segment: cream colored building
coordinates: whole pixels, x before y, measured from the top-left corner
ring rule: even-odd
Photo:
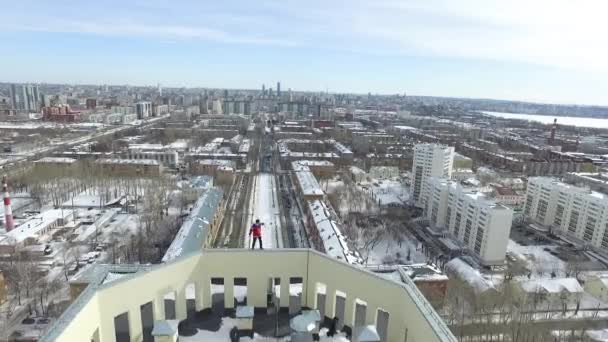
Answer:
[[[343,315],[344,324],[353,327],[357,318],[362,325],[378,325],[377,329],[384,341],[430,342],[457,340],[410,279],[399,282],[387,279],[312,250],[300,249],[254,251],[238,249],[211,249],[185,255],[165,264],[150,266],[132,266],[141,271],[118,275],[101,266],[98,272],[93,272],[88,286],[47,332],[41,341],[73,342],[77,341],[112,342],[116,340],[115,317],[128,317],[128,341],[142,341],[144,333],[142,315],[144,308],[152,308],[152,320],[165,320],[165,295],[173,293],[176,320],[184,320],[187,315],[186,287],[194,289],[196,311],[211,307],[211,279],[222,278],[224,286],[224,308],[234,307],[234,278],[246,278],[247,290],[247,304],[257,308],[267,308],[267,295],[276,294],[280,299],[280,305],[287,307],[290,301],[290,281],[295,278],[302,280],[301,306],[322,309],[325,316]],[[268,286],[277,277],[281,284],[276,286]],[[358,313],[360,304],[365,306],[363,317]],[[280,287],[280,294],[274,293],[276,287]],[[339,306],[342,312],[336,312]]]

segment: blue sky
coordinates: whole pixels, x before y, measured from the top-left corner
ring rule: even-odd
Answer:
[[[511,99],[545,102],[608,105],[608,22],[604,17],[608,10],[608,2],[603,0],[495,0],[422,0],[418,1],[398,0],[315,0],[301,1],[279,0],[198,1],[140,0],[104,1],[32,0],[10,1],[0,0],[3,15],[0,25],[0,81],[120,84],[245,88],[274,87],[278,79],[285,89],[340,92],[407,94]]]

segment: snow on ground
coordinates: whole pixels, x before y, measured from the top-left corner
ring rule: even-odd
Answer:
[[[225,317],[222,320],[222,325],[218,331],[198,330],[197,334],[190,336],[180,336],[179,340],[183,342],[230,342],[229,333],[232,328],[236,326],[236,319]],[[291,341],[289,337],[278,338],[272,337],[267,337],[255,334],[253,339],[246,337],[241,337],[239,341],[272,342],[284,342]],[[323,328],[319,333],[321,342],[347,342],[349,341],[344,334],[340,333],[333,337],[326,337],[327,329]]]
[[[389,237],[385,237],[370,251],[367,262],[367,265],[371,265],[391,263],[425,263],[427,260],[426,256],[421,252],[416,250],[418,243],[410,237],[404,234],[404,241],[402,241],[401,245]],[[407,260],[408,252],[410,253],[410,261]],[[365,252],[363,257],[365,260]]]
[[[527,262],[527,267],[532,271],[532,275],[540,273],[549,273],[553,271],[564,271],[566,268],[566,263],[557,257],[544,250],[544,248],[551,247],[551,246],[536,245],[534,246],[523,246],[512,240],[509,240],[507,248],[507,252],[517,259]]]
[[[399,181],[395,180],[380,180],[372,179],[371,182],[362,182],[358,187],[371,196],[373,196],[374,200],[381,205],[396,204],[402,204],[409,200],[409,188]]]
[[[264,173],[259,173],[255,179],[255,185],[254,196],[251,197],[253,203],[250,203],[250,210],[252,207],[254,211],[250,211],[250,216],[249,224],[253,224],[257,218],[265,224],[262,228],[262,239],[264,248],[282,248],[281,224],[280,219],[280,208],[276,194],[276,185],[272,174]],[[250,247],[252,239],[249,236],[249,227],[247,227],[245,235],[245,244]]]

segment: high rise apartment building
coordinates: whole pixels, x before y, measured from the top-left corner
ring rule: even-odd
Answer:
[[[524,212],[526,217],[552,229],[555,233],[569,236],[587,245],[601,249],[608,250],[608,195],[561,182],[553,178],[545,177],[531,177],[528,181]]]
[[[412,169],[411,190],[411,198],[417,207],[424,208],[425,204],[425,198],[424,193],[427,179],[431,177],[451,178],[452,169],[454,154],[454,147],[438,144],[419,144],[414,147],[414,153]]]
[[[425,213],[430,225],[435,228],[444,228],[467,249],[477,256],[483,265],[503,265],[512,223],[513,213],[511,209],[486,198],[483,194],[474,190],[464,188],[456,182],[442,178],[432,177],[427,180],[427,209]]]

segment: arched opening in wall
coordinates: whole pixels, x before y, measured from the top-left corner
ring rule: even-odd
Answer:
[[[388,326],[390,317],[390,315],[388,312],[378,308],[377,312],[376,323],[376,327],[378,334],[383,342],[387,341],[388,330]]]
[[[225,293],[224,278],[211,278],[210,290],[211,294],[211,306],[213,313],[218,315],[223,316],[225,306],[224,299]]]
[[[128,311],[124,313],[114,317],[114,322],[115,336],[116,342],[130,342],[131,340],[130,336]]]
[[[176,319],[176,291],[172,291],[165,294],[164,299],[164,307],[165,319],[168,320],[172,320]]]
[[[187,317],[189,318],[193,316],[196,312],[196,287],[194,283],[190,283],[186,285],[185,289],[186,307]]]
[[[354,324],[353,328],[354,328],[365,325],[366,317],[367,303],[358,298],[356,300],[355,298],[354,309]]]
[[[346,293],[340,291],[336,291],[335,296],[335,304],[334,317],[337,317],[338,319],[337,329],[341,329],[344,325],[346,299],[347,297]]]
[[[316,283],[315,298],[315,309],[319,310],[319,311],[321,318],[325,317],[326,295],[327,288],[325,284],[321,283]]]
[[[303,277],[290,277],[289,292],[289,314],[293,314],[301,312],[302,305]]]
[[[238,277],[234,279],[234,285],[233,289],[234,297],[234,307],[241,306],[247,306],[247,290],[248,292],[247,283],[247,278]]]
[[[154,322],[153,302],[149,302],[140,306],[140,311],[142,328],[143,338],[143,342],[154,342],[154,336],[153,338],[152,333]]]

